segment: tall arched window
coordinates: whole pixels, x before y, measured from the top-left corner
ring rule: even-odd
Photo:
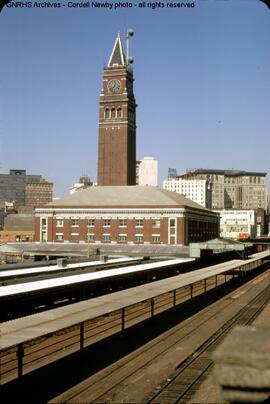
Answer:
[[[106,108],[105,111],[105,118],[109,118],[110,117],[110,113],[109,108]]]
[[[120,118],[122,117],[122,111],[120,107],[117,109],[117,117]]]
[[[111,113],[111,117],[114,118],[116,117],[116,112],[115,108],[112,108]]]

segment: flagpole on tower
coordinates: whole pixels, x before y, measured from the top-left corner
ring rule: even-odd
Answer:
[[[134,33],[133,29],[129,28],[127,31],[126,36],[126,45],[127,61],[127,65],[132,64],[133,62],[133,58],[129,57],[129,42],[130,36],[131,38],[134,34]]]

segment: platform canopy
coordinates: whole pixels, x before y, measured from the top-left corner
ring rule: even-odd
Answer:
[[[210,251],[214,254],[217,254],[225,252],[236,251],[243,253],[248,249],[252,248],[253,244],[252,243],[242,242],[231,239],[215,238],[216,239],[209,240],[204,242],[190,243],[189,247],[190,251],[190,257],[197,258],[201,258],[201,252],[206,250]]]
[[[7,244],[0,244],[0,254],[22,254],[24,250],[21,247],[13,245]]]

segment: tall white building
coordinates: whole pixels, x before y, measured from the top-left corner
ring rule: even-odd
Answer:
[[[86,175],[82,175],[79,180],[79,182],[74,184],[69,190],[69,194],[73,194],[78,191],[82,189],[84,189],[92,186],[96,186],[96,184],[95,184],[91,181],[90,177]]]
[[[188,198],[201,205],[207,208],[211,208],[211,189],[209,184],[207,180],[203,179],[192,179],[190,180],[181,178],[177,177],[179,178],[164,180],[163,183],[163,188],[167,190],[179,193],[184,195]]]
[[[143,186],[147,185],[152,186],[157,186],[158,184],[158,161],[152,157],[144,157],[143,160],[137,161],[136,166],[136,184],[139,185]]]

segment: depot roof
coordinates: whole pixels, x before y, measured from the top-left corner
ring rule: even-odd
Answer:
[[[56,200],[46,205],[46,207],[93,207],[174,207],[186,207],[210,212],[209,210],[182,195],[178,193],[165,190],[158,187],[146,186],[98,186],[80,190],[75,193]]]

